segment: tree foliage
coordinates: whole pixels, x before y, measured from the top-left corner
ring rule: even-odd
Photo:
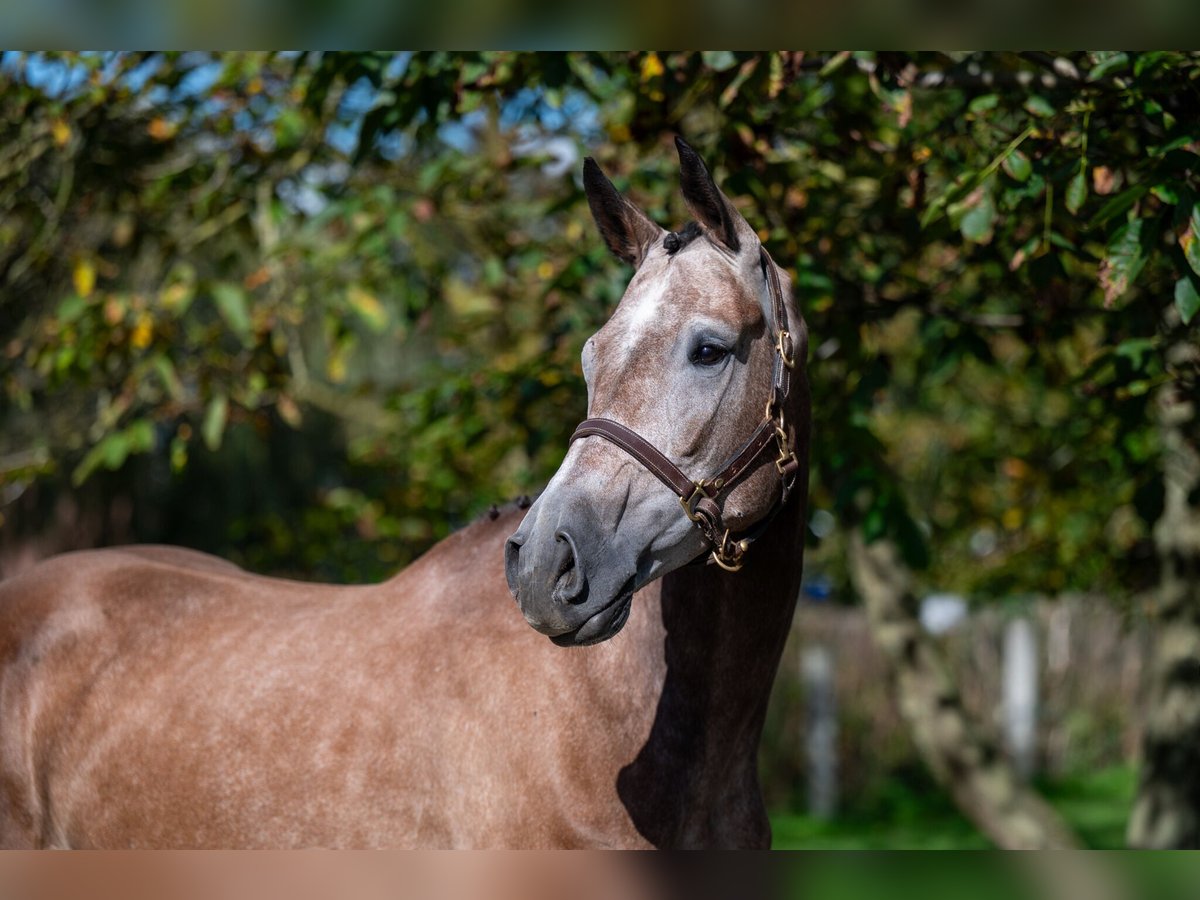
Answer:
[[[920,53],[494,53],[6,55],[0,65],[0,415],[2,475],[10,485],[75,486],[114,471],[153,489],[143,537],[184,539],[261,567],[352,579],[380,576],[493,502],[537,489],[555,468],[585,407],[578,349],[614,305],[627,275],[595,238],[578,181],[578,156],[593,155],[663,225],[683,222],[670,137],[681,132],[702,151],[779,263],[791,271],[813,337],[814,507],[873,536],[890,534],[930,582],[989,597],[1140,581],[1162,493],[1150,398],[1167,381],[1194,393],[1194,374],[1168,364],[1166,348],[1193,337],[1200,297],[1200,56],[1184,53],[962,54]]]

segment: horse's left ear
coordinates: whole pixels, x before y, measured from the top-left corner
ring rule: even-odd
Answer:
[[[750,241],[756,235],[751,227],[717,186],[700,156],[681,138],[676,136],[675,140],[680,160],[681,188],[686,205],[691,213],[707,231],[733,251],[740,251],[743,241]]]
[[[631,202],[621,195],[592,158],[584,159],[583,182],[586,196],[594,219],[611,252],[619,258],[637,268],[648,252],[651,245],[659,239],[664,231]]]

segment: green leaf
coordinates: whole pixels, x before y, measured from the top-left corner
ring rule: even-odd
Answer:
[[[1129,359],[1134,368],[1140,370],[1143,366],[1146,354],[1154,350],[1157,345],[1157,340],[1150,338],[1133,338],[1122,341],[1116,348],[1115,355]]]
[[[1172,206],[1177,205],[1180,201],[1180,194],[1173,184],[1169,183],[1162,183],[1151,187],[1150,193],[1165,204]]]
[[[924,229],[934,222],[945,212],[951,212],[952,202],[966,194],[967,199],[952,205],[962,206],[972,199],[968,196],[979,186],[985,183],[1011,153],[1033,134],[1035,127],[1030,125],[1005,146],[983,169],[975,173],[964,172],[959,174],[948,187],[927,206],[919,221],[920,228]]]
[[[1110,72],[1124,67],[1129,64],[1128,55],[1121,51],[1094,51],[1091,55],[1096,61],[1089,73],[1090,79],[1098,79]]]
[[[152,364],[161,379],[168,394],[173,400],[178,400],[182,396],[183,388],[173,364],[170,359],[159,353],[152,359]]]
[[[116,470],[123,464],[129,452],[129,441],[125,432],[117,432],[106,436],[88,452],[72,474],[72,482],[77,488],[101,465],[110,470]]]
[[[283,107],[275,124],[275,138],[279,147],[290,147],[300,142],[304,135],[308,126],[302,114],[295,107]]]
[[[1174,301],[1184,324],[1189,324],[1192,319],[1200,308],[1200,296],[1191,278],[1186,276],[1176,282],[1174,294]]]
[[[1002,165],[1006,173],[1019,182],[1025,183],[1032,173],[1032,166],[1029,158],[1018,150],[1015,150],[1007,156]]]
[[[347,292],[347,301],[365,324],[375,333],[382,333],[388,325],[388,317],[386,309],[377,297],[372,293],[356,285],[352,285]]]
[[[970,101],[968,108],[969,113],[977,114],[992,110],[998,105],[999,99],[999,94],[992,93],[979,96]]]
[[[1065,205],[1069,212],[1076,214],[1083,205],[1088,195],[1087,180],[1084,172],[1080,171],[1069,182],[1065,192]]]
[[[1117,231],[1108,245],[1100,270],[1099,277],[1104,293],[1106,308],[1110,307],[1123,296],[1136,278],[1145,262],[1141,242],[1144,219],[1135,219],[1128,222]]]
[[[61,324],[68,324],[78,318],[87,309],[87,302],[77,294],[73,294],[66,297],[59,305],[57,309],[57,315]]]
[[[877,503],[866,513],[862,525],[864,540],[869,544],[883,537],[886,531],[887,523],[883,508]]]
[[[215,451],[220,447],[228,415],[228,398],[223,394],[216,394],[211,400],[206,410],[201,429],[201,433],[206,446],[211,450]]]
[[[732,52],[727,50],[720,50],[716,51],[703,51],[701,55],[704,63],[708,68],[718,72],[724,71],[734,66],[737,62],[736,58]]]
[[[1091,221],[1094,226],[1098,226],[1128,211],[1148,190],[1147,185],[1135,185],[1108,200]]]
[[[1167,51],[1152,51],[1140,53],[1136,58],[1134,65],[1134,74],[1139,77],[1146,71],[1154,67],[1162,60],[1168,57],[1176,57],[1177,54]]]
[[[1054,115],[1056,111],[1052,105],[1044,98],[1039,95],[1031,95],[1025,102],[1023,106],[1026,111],[1033,115],[1044,118]]]
[[[993,226],[996,216],[996,209],[990,192],[985,190],[978,202],[965,213],[960,221],[959,228],[964,238],[977,243],[987,243],[991,240]]]
[[[213,285],[211,290],[214,301],[220,313],[232,330],[245,342],[249,340],[251,327],[246,294],[239,286],[229,283],[223,282]]]
[[[1200,204],[1196,204],[1192,209],[1188,226],[1180,240],[1180,245],[1186,260],[1195,274],[1200,275]]]
[[[150,451],[154,446],[154,432],[152,422],[147,419],[140,419],[130,424],[125,430],[126,439],[129,453],[138,453]]]
[[[1185,133],[1174,138],[1161,145],[1153,144],[1147,144],[1145,152],[1151,156],[1160,157],[1165,156],[1175,150],[1188,147],[1194,143],[1195,139],[1191,133]]]

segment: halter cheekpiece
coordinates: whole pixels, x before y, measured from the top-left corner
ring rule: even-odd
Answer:
[[[736,572],[742,567],[747,549],[763,532],[773,517],[786,502],[795,484],[800,465],[784,416],[784,410],[791,386],[791,374],[795,366],[794,345],[789,330],[788,316],[777,271],[765,248],[760,247],[760,263],[771,297],[775,331],[773,389],[762,422],[753,434],[714,476],[694,481],[655,447],[627,426],[606,418],[589,418],[580,423],[571,437],[571,442],[590,436],[602,437],[624,450],[675,493],[685,514],[697,526],[712,549],[709,559],[727,571]],[[780,495],[763,519],[746,531],[735,535],[725,526],[719,500],[772,448],[777,454],[774,464],[780,479]]]

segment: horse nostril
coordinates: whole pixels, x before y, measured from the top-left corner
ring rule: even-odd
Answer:
[[[560,603],[582,603],[586,597],[587,581],[579,564],[577,550],[571,535],[563,530],[555,532],[556,550],[556,559],[555,582],[552,594],[553,598]]]
[[[518,573],[519,557],[522,539],[515,534],[506,541],[505,548],[505,575],[508,586],[515,599],[518,595]]]

